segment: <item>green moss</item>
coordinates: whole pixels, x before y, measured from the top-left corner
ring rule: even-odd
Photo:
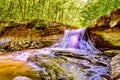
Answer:
[[[48,23],[44,22],[38,22],[37,24],[36,22],[33,28],[34,31],[36,31],[40,29],[43,29],[48,28],[49,24],[48,26]]]
[[[96,31],[95,34],[99,34],[104,40],[110,42],[111,44],[111,45],[115,46],[119,46],[120,48],[120,30],[119,32],[120,29],[116,28],[112,28],[114,29],[110,29],[101,31]]]
[[[47,21],[42,20],[38,19],[33,19],[29,21],[28,22],[27,24],[33,27],[31,28],[35,31],[39,30],[40,29],[44,29],[49,27],[49,22]]]
[[[39,66],[43,68],[45,68],[45,70],[44,71],[40,71],[39,73],[41,78],[44,79],[49,78],[53,80],[57,80],[65,78],[65,79],[70,80],[75,80],[75,79],[72,74],[69,73],[69,70],[61,66],[61,64],[63,64],[67,62],[63,59],[57,58],[53,58],[47,57],[49,58],[44,58],[44,60],[39,58],[40,59],[36,58],[34,58],[34,61],[36,59],[37,62],[39,62]]]
[[[119,38],[120,33],[115,33],[117,34],[113,33],[108,33],[110,34],[104,34],[104,37],[103,38],[108,41],[113,45],[116,46],[120,46],[120,36]]]

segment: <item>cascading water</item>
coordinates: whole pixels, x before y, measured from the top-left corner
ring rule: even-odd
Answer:
[[[69,52],[77,54],[82,55],[83,58],[83,55],[85,59],[85,57],[90,60],[92,61],[90,62],[93,62],[92,64],[83,63],[83,65],[91,66],[90,67],[90,68],[85,70],[86,72],[90,72],[92,73],[90,78],[87,80],[105,80],[102,78],[105,78],[109,80],[112,80],[111,75],[110,77],[109,73],[111,69],[110,68],[110,64],[109,66],[110,59],[106,57],[102,56],[94,56],[97,54],[101,53],[101,51],[95,48],[90,39],[89,36],[88,32],[86,28],[81,28],[83,29],[71,30],[65,30],[65,32],[63,38],[57,43],[48,48],[43,49],[44,51],[42,52],[46,51],[51,54],[54,53],[52,54],[59,52],[63,52],[63,55],[65,55],[65,52]],[[101,65],[98,66],[94,65],[94,63],[95,62],[97,63],[98,62],[99,64],[99,61],[95,61],[95,59],[93,59],[97,57],[101,59],[98,60],[105,62],[105,66]],[[68,54],[66,55],[71,55],[69,54]]]
[[[60,52],[58,51],[68,52],[72,52],[82,55],[87,56],[85,55],[90,56],[90,55],[95,56],[93,55],[98,54],[102,52],[96,48],[95,48],[90,39],[89,36],[87,29],[88,28],[80,28],[82,29],[73,30],[69,31],[71,30],[65,30],[65,32],[63,38],[57,43],[52,46],[51,50],[56,51]],[[88,64],[86,65],[90,65],[90,69],[86,69],[86,71],[89,71],[93,73],[93,75],[91,75],[90,79],[87,80],[104,80],[104,78],[109,79],[107,80],[112,80],[111,76],[109,75],[110,69],[111,71],[110,67],[109,63],[110,63],[110,59],[106,57],[106,59],[103,55],[101,58],[103,58],[104,61],[106,61],[105,58],[106,60],[107,58],[108,62],[106,62],[106,66],[100,66],[102,65],[96,66]]]
[[[89,79],[87,80],[104,80],[105,77],[108,80],[112,80],[111,76],[109,74],[110,70],[110,66],[109,64],[110,60],[108,57],[100,56],[96,55],[102,52],[101,51],[95,48],[90,39],[89,36],[88,32],[86,28],[81,28],[83,29],[73,30],[65,30],[64,36],[63,37],[59,42],[55,44],[50,47],[37,50],[27,51],[13,53],[13,57],[14,55],[15,59],[20,60],[27,61],[30,55],[31,57],[33,53],[34,54],[43,54],[47,53],[47,55],[51,55],[51,56],[55,57],[56,52],[63,52],[63,55],[65,54],[64,52],[69,52],[74,53],[80,55],[80,57],[83,57],[81,58],[89,61],[89,63],[81,63],[81,64],[89,66],[89,68],[84,70],[87,72],[90,72],[91,74]],[[34,67],[35,67],[37,66],[33,63],[34,64],[30,64]],[[103,62],[100,62],[101,61]],[[98,65],[95,65],[96,64]]]
[[[74,30],[70,30],[72,31],[67,30],[66,29],[63,37],[60,42],[55,44],[55,45],[52,46],[52,48],[56,48],[67,49],[72,49],[73,51],[73,48],[75,52],[78,52],[82,54],[83,52],[84,55],[91,54],[96,54],[101,52],[101,51],[95,48],[91,41],[89,37],[88,32],[86,28],[80,28],[82,29]]]

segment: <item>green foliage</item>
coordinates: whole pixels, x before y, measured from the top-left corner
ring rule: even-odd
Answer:
[[[40,29],[44,29],[49,27],[49,23],[44,21],[45,22],[35,22],[35,24],[33,28],[34,31],[36,31]]]
[[[83,20],[80,21],[82,21],[81,24],[82,25],[84,26],[89,25],[93,23],[95,23],[96,19],[99,18],[99,17],[109,13],[113,10],[120,8],[120,4],[119,6],[120,0],[103,0],[105,1],[101,0],[92,0],[86,3],[85,4],[83,8],[81,13],[83,14],[79,16],[83,17]]]
[[[63,23],[76,26],[82,27],[87,26],[96,22],[94,21],[99,17],[103,15],[107,14],[111,11],[115,9],[116,9],[120,8],[120,4],[119,6],[120,0],[0,0],[0,18],[6,20],[12,19],[16,20],[35,19],[40,19],[48,21],[54,21]]]

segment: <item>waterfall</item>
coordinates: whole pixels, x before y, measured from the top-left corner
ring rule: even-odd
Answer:
[[[76,58],[76,60],[79,56],[79,60],[83,60],[81,59],[88,61],[87,63],[81,62],[80,65],[83,65],[88,66],[90,67],[83,70],[87,73],[90,73],[91,74],[88,79],[89,80],[105,80],[102,78],[105,78],[109,80],[112,80],[111,76],[109,74],[110,70],[111,72],[110,66],[109,64],[110,60],[109,58],[101,55],[102,56],[98,55],[94,55],[100,53],[101,51],[94,47],[94,44],[93,46],[92,42],[89,37],[89,33],[87,29],[88,28],[80,28],[82,29],[72,30],[65,30],[65,32],[62,39],[61,39],[56,43],[50,47],[44,48],[43,49],[31,50],[19,51],[12,53],[12,57],[13,56],[15,60],[27,61],[30,64],[27,64],[38,70],[42,70],[45,71],[44,68],[39,67],[34,61],[33,63],[31,59],[30,61],[30,57],[38,56],[36,57],[41,58],[45,59],[44,58],[42,55],[48,55],[50,57],[55,58],[58,56],[55,54],[59,54],[60,52],[60,56],[62,54],[64,56],[71,57],[71,56]],[[67,52],[69,53],[66,53]],[[74,59],[73,60],[74,62]]]
[[[95,48],[90,39],[89,36],[88,30],[85,28],[80,28],[82,29],[72,30],[65,30],[65,32],[63,38],[57,43],[52,46],[52,48],[59,48],[68,50],[69,49],[70,50],[71,49],[75,51],[80,52],[86,54],[84,53],[89,54],[96,54],[101,52],[101,51]]]

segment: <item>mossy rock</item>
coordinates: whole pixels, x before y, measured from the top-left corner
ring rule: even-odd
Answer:
[[[91,34],[96,34],[94,36],[90,36],[92,37],[90,38],[94,40],[92,42],[96,44],[97,48],[104,48],[105,49],[106,48],[108,50],[112,49],[116,49],[119,50],[120,48],[120,35],[119,37],[120,33],[120,29],[115,27],[112,28],[104,29],[101,31],[102,30],[98,30],[96,29],[95,31],[91,31]]]
[[[113,11],[110,13],[110,14],[102,16],[103,17],[98,18],[98,21],[97,19],[96,24],[90,27],[89,28],[90,34],[92,40],[92,42],[96,44],[97,48],[104,48],[104,50],[116,49],[120,50],[120,9],[118,9]],[[91,35],[95,35],[93,36],[91,36]]]
[[[29,58],[29,62],[30,61],[34,63],[36,63],[36,65],[40,67],[42,70],[39,71],[39,76],[40,76],[42,80],[44,79],[45,80],[49,79],[52,80],[78,80],[82,79],[83,80],[87,80],[87,76],[84,74],[83,70],[82,70],[77,66],[75,65],[77,64],[72,63],[67,60],[67,57],[62,56],[60,57],[53,57],[55,58],[51,57],[47,57],[47,56],[43,59],[37,56],[36,56]]]

